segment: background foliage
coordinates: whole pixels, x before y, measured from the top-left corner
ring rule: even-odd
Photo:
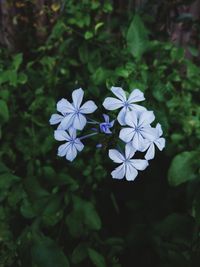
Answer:
[[[142,266],[175,267],[195,267],[200,265],[200,188],[199,167],[200,115],[199,96],[200,78],[198,41],[199,31],[199,18],[193,13],[195,1],[104,1],[88,0],[80,1],[68,0],[45,3],[41,1],[1,1],[2,26],[7,26],[7,35],[0,35],[2,44],[0,62],[0,159],[0,266],[66,267],[70,266],[123,267]],[[72,90],[80,87],[84,88],[88,99],[93,99],[100,104],[108,93],[111,85],[120,86],[128,90],[139,88],[145,93],[147,107],[154,111],[158,120],[162,125],[167,142],[165,151],[157,155],[148,168],[132,183],[124,181],[113,181],[110,175],[113,166],[107,157],[107,146],[98,151],[95,147],[99,140],[88,141],[85,149],[72,164],[56,156],[57,144],[53,139],[53,131],[48,122],[50,115],[54,113],[56,101],[63,97],[70,97]],[[12,21],[8,14],[12,14]]]

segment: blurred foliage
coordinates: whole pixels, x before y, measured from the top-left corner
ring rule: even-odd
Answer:
[[[53,267],[83,266],[110,267],[154,266],[163,267],[195,267],[200,265],[200,180],[199,176],[200,138],[200,78],[200,69],[197,63],[186,58],[184,49],[171,43],[168,38],[152,31],[157,22],[146,11],[148,4],[134,12],[117,8],[115,2],[90,0],[79,1],[69,0],[62,5],[55,2],[49,8],[50,12],[62,11],[45,42],[36,46],[33,39],[28,51],[18,51],[12,54],[5,47],[0,50],[0,133],[1,142],[0,157],[0,267],[14,266]],[[97,139],[86,142],[86,147],[74,162],[70,163],[56,156],[57,143],[53,139],[53,131],[48,122],[50,116],[55,110],[55,104],[61,97],[69,97],[73,89],[81,87],[85,90],[87,98],[94,99],[99,105],[108,93],[111,85],[121,86],[126,89],[140,88],[145,94],[147,107],[153,110],[162,126],[167,142],[165,151],[157,155],[148,168],[132,183],[112,180],[110,172],[113,167],[107,157],[107,148],[96,150]],[[198,55],[196,46],[192,48],[194,59]],[[158,4],[154,1],[148,1],[156,8]]]

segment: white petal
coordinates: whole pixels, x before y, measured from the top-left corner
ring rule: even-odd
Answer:
[[[136,104],[130,104],[129,107],[130,109],[134,111],[134,110],[136,111],[143,112],[141,111],[145,111],[148,110],[144,107],[140,105]]]
[[[133,128],[123,128],[120,132],[119,137],[120,139],[127,143],[131,141],[133,139],[135,131]]]
[[[70,144],[69,142],[66,143],[58,147],[58,156],[62,157],[65,156],[69,148]]]
[[[123,107],[123,102],[120,100],[116,98],[110,97],[108,97],[104,100],[103,104],[104,108],[108,110],[115,110],[119,108]]]
[[[72,94],[72,98],[74,107],[77,109],[79,109],[83,99],[84,94],[84,90],[83,92],[82,88],[81,88],[74,90]]]
[[[62,130],[55,130],[54,133],[54,138],[58,141],[64,141],[65,140],[69,141],[70,140],[70,136],[68,135],[66,131]]]
[[[154,121],[155,117],[154,113],[152,112],[154,111],[144,111],[140,113],[139,116],[139,120],[138,125],[143,126],[148,125]]]
[[[117,96],[121,101],[125,102],[126,100],[126,95],[124,90],[120,87],[111,87],[111,91],[114,92],[112,93],[116,95],[114,96]]]
[[[70,127],[68,130],[69,134],[72,139],[75,139],[76,137],[76,129],[74,127]]]
[[[157,130],[154,128],[150,126],[146,126],[148,127],[142,127],[140,131],[140,132],[143,137],[144,138],[145,138],[150,141],[153,141],[157,139]]]
[[[138,172],[131,163],[127,164],[126,165],[126,180],[131,181],[132,181],[137,177],[138,173]]]
[[[126,124],[132,127],[133,127],[137,126],[138,122],[138,113],[135,111],[129,111],[126,113],[125,120]]]
[[[61,122],[61,121],[64,117],[62,115],[56,114],[52,114],[52,115],[49,121],[51,125],[57,124]]]
[[[112,178],[116,179],[120,179],[124,178],[125,174],[125,167],[123,163],[122,165],[121,165],[115,169],[115,170],[111,172]]]
[[[153,143],[152,142],[148,149],[145,155],[145,159],[148,160],[152,160],[155,156],[155,147]]]
[[[163,133],[162,128],[160,124],[158,123],[157,122],[156,129],[158,132],[159,138]]]
[[[132,159],[134,160],[131,160],[131,162],[133,165],[137,170],[141,170],[141,171],[145,169],[147,169],[145,168],[149,165],[147,160],[136,159]]]
[[[76,148],[79,152],[83,150],[84,146],[82,142],[77,138],[74,143],[74,144]]]
[[[81,113],[88,114],[93,113],[97,108],[96,104],[92,101],[91,100],[86,102],[81,106],[80,111]]]
[[[80,113],[76,114],[75,114],[73,123],[73,127],[78,130],[82,130],[85,126],[87,122],[86,118],[85,117],[85,116]]]
[[[124,157],[118,150],[114,149],[110,149],[109,151],[109,155],[110,159],[111,159],[116,163],[122,163],[125,159]]]
[[[109,123],[109,116],[107,114],[103,114],[104,120],[106,123]],[[111,121],[111,123],[112,123],[112,122]]]
[[[125,149],[125,153],[126,159],[131,159],[134,155],[136,151],[134,147],[132,146],[132,142],[130,142],[126,144]]]
[[[125,119],[127,112],[129,112],[127,108],[125,107],[123,107],[119,113],[117,117],[117,119],[121,126],[122,125],[126,125]]]
[[[72,112],[71,114],[67,114],[61,122],[61,124],[60,124],[63,129],[65,130],[69,129],[72,125],[74,120],[74,115]]]
[[[145,141],[141,134],[137,132],[136,131],[133,137],[132,144],[135,149],[141,151],[143,151],[146,143],[145,142]]]
[[[75,146],[73,145],[75,144],[70,144],[69,149],[67,151],[66,155],[66,159],[70,161],[73,161],[77,155],[77,150]]]
[[[138,89],[134,89],[129,96],[128,101],[129,103],[133,103],[138,102],[145,100],[144,95],[145,94]]]
[[[57,106],[57,110],[60,112],[64,115],[67,113],[70,113],[74,111],[74,108],[71,103],[67,100],[63,98],[59,101],[58,100]]]
[[[159,139],[155,141],[155,143],[159,149],[161,152],[165,146],[165,139],[163,138],[159,138]]]

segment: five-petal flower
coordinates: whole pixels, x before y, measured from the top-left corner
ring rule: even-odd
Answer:
[[[84,147],[83,143],[81,142],[79,138],[76,137],[76,130],[72,127],[68,129],[68,133],[64,130],[57,130],[54,132],[54,136],[57,141],[66,141],[66,143],[58,147],[58,156],[63,157],[65,156],[67,160],[72,161],[74,160],[77,155],[77,151],[82,151]]]
[[[132,141],[132,145],[136,150],[140,151],[144,151],[146,143],[145,139],[152,140],[153,140],[156,134],[156,130],[150,126],[150,124],[155,118],[154,113],[151,111],[144,111],[140,112],[134,111],[128,111],[126,115],[125,120],[126,124],[131,127],[126,127],[121,130],[119,135],[120,139],[124,141],[126,143],[130,143],[128,142]]]
[[[111,174],[113,178],[117,179],[121,179],[125,177],[126,177],[126,180],[131,181],[133,181],[136,177],[138,174],[138,170],[144,170],[148,165],[148,161],[146,160],[136,159],[132,159],[135,153],[135,151],[131,146],[127,144],[125,148],[125,155],[121,154],[118,150],[114,149],[110,149],[109,152],[109,156],[115,163],[119,163],[120,164]]]
[[[108,97],[104,100],[103,105],[105,109],[110,110],[115,110],[121,108],[121,110],[118,115],[117,119],[118,121],[121,125],[125,125],[125,117],[128,111],[134,110],[141,111],[146,110],[146,108],[134,103],[139,102],[145,100],[144,95],[139,89],[134,89],[129,96],[127,100],[127,98],[124,90],[120,87],[111,87],[111,90],[113,93],[117,98],[112,97]]]
[[[155,156],[155,145],[157,146],[160,151],[162,151],[165,146],[165,139],[162,137],[161,137],[163,133],[162,130],[161,125],[158,123],[156,126],[156,134],[152,140],[146,140],[145,150],[147,150],[146,155],[145,153],[145,158],[146,160],[150,160],[154,158]]]
[[[50,119],[50,124],[55,124],[60,123],[59,128],[60,129],[66,130],[72,127],[78,130],[82,130],[85,126],[87,122],[85,115],[85,114],[89,114],[94,112],[97,108],[97,107],[94,102],[90,100],[86,102],[81,106],[82,100],[83,100],[84,92],[81,88],[80,88],[73,91],[72,96],[73,103],[72,104],[66,99],[61,99],[57,104],[57,110],[63,115],[53,114]]]

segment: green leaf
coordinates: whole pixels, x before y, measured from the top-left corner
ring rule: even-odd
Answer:
[[[89,31],[86,31],[84,35],[84,38],[87,40],[91,39],[93,37],[93,33]]]
[[[145,27],[145,26],[139,15],[135,15],[129,27],[126,38],[127,42],[127,45],[128,49],[132,55],[138,59],[139,59],[142,57],[143,53],[145,53],[149,47],[148,31],[147,30]]]
[[[12,65],[14,70],[16,71],[20,68],[19,67],[21,64],[23,60],[23,56],[22,53],[18,53],[20,54],[16,54],[13,59]]]
[[[104,258],[100,253],[93,249],[92,248],[88,248],[88,251],[89,257],[94,265],[97,267],[106,267],[105,259]]]
[[[199,157],[199,153],[195,151],[186,152],[183,152],[175,156],[174,159],[173,159],[168,172],[168,180],[171,186],[177,186],[185,182],[195,179],[197,176],[197,171],[200,166],[199,165],[198,159]]]
[[[9,119],[9,112],[8,107],[5,101],[4,100],[0,100],[0,124],[7,122]]]
[[[82,262],[88,255],[87,247],[85,243],[80,243],[74,250],[72,254],[72,263],[74,264],[78,264]]]
[[[40,237],[36,236],[38,237],[34,237],[34,244],[31,249],[32,259],[33,263],[38,267],[69,267],[69,263],[67,258],[63,252],[52,239],[42,236]]]

